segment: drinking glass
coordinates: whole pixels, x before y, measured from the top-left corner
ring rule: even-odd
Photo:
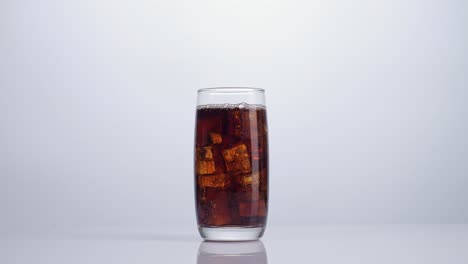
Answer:
[[[256,240],[263,235],[267,219],[268,203],[268,133],[264,89],[259,88],[239,87],[219,87],[215,88],[206,88],[198,90],[196,119],[195,146],[195,196],[198,227],[200,234],[205,240],[228,241]]]

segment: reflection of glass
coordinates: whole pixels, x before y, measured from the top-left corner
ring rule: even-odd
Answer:
[[[267,257],[265,248],[262,242],[258,240],[259,241],[237,242],[233,243],[219,242],[202,242],[200,245],[197,260],[197,264],[217,264],[221,263],[238,264],[267,264]]]
[[[235,87],[207,88],[198,91],[195,142],[195,196],[198,226],[201,236],[207,240],[218,241],[240,241],[255,240],[261,237],[265,229],[267,219],[268,203],[268,133],[264,90],[257,88]]]

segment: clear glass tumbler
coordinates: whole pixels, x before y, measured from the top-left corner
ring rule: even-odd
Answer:
[[[221,87],[219,88],[207,88],[198,90],[195,141],[195,191],[196,209],[199,233],[206,240],[229,241],[256,240],[263,235],[267,219],[268,203],[268,133],[264,90],[258,88],[236,87]]]

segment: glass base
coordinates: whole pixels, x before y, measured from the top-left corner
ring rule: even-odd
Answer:
[[[258,240],[264,234],[265,227],[198,227],[200,234],[205,240],[210,241],[241,241]]]

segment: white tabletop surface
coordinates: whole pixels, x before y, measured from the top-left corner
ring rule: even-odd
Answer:
[[[391,225],[361,226],[334,226],[268,227],[266,234],[259,242],[222,243],[204,242],[192,230],[188,232],[182,229],[167,229],[164,233],[148,230],[129,230],[107,229],[80,231],[73,234],[60,233],[11,235],[2,236],[0,251],[0,263],[120,263],[196,263],[200,264],[221,263],[321,263],[426,263],[468,263],[468,225]]]

